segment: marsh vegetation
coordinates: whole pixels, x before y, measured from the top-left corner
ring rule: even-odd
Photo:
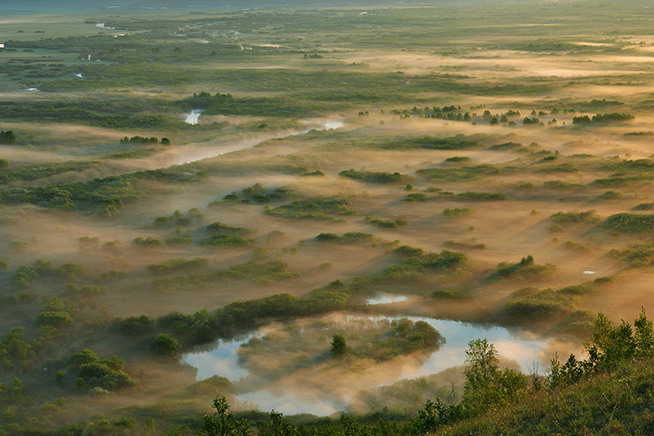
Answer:
[[[0,250],[0,434],[193,434],[217,431],[218,421],[260,434],[355,434],[368,425],[370,434],[475,433],[507,421],[516,435],[525,428],[498,411],[506,407],[515,417],[528,416],[527,404],[552,404],[560,391],[574,399],[576,385],[596,391],[610,370],[629,375],[644,394],[652,390],[640,382],[652,371],[644,338],[649,324],[640,311],[654,306],[650,288],[654,258],[654,161],[652,157],[652,9],[639,0],[611,4],[573,0],[562,2],[466,2],[394,7],[366,3],[324,7],[295,2],[276,9],[213,9],[130,9],[123,0],[115,10],[74,9],[65,1],[56,15],[28,15],[9,3],[0,5]],[[617,405],[613,433],[652,430]],[[595,355],[548,364],[553,356],[577,355],[594,330]],[[476,374],[475,362],[486,355],[493,364],[489,373]],[[614,326],[619,319],[638,319],[634,327]],[[589,432],[606,429],[589,417]]]

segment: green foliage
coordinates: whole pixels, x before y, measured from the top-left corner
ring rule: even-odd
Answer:
[[[7,204],[14,204],[29,203],[48,208],[67,210],[86,209],[100,215],[113,216],[125,203],[140,199],[142,192],[139,182],[145,180],[153,180],[171,183],[180,183],[196,181],[202,178],[207,174],[203,170],[190,165],[184,165],[165,169],[144,171],[82,182],[21,189],[17,188],[0,191],[0,202]]]
[[[392,173],[386,172],[381,172],[359,171],[352,169],[340,171],[339,175],[370,184],[402,184],[411,182],[413,180],[410,176],[396,172]]]
[[[174,338],[170,335],[165,333],[159,333],[153,340],[150,344],[150,349],[155,353],[164,356],[175,356],[180,352],[181,346],[179,342]]]
[[[619,213],[610,216],[603,221],[602,227],[617,233],[649,233],[654,231],[654,214]]]
[[[403,200],[407,202],[424,202],[428,199],[426,195],[422,193],[411,193],[407,195],[406,195],[404,199]]]
[[[10,145],[16,143],[16,136],[14,132],[10,130],[6,130],[8,131],[0,131],[0,144],[6,145]]]
[[[611,190],[605,192],[598,196],[598,199],[607,200],[611,200],[620,199],[624,197],[622,193],[618,191]]]
[[[75,383],[75,387],[77,391],[87,390],[91,390],[95,388],[101,388],[108,391],[114,391],[135,386],[137,382],[124,372],[124,362],[116,356],[106,359],[100,359],[92,350],[86,349],[72,355],[68,359],[68,365],[70,369],[76,373],[77,377]]]
[[[479,192],[465,191],[467,192],[460,193],[456,195],[457,198],[466,201],[499,201],[506,200],[506,195],[503,193],[483,192]]]
[[[395,229],[403,226],[407,225],[407,219],[400,218],[393,220],[386,220],[378,218],[366,217],[366,222],[377,226],[383,228]]]
[[[642,267],[654,265],[654,241],[649,241],[642,244],[635,244],[623,250],[619,250],[615,249],[610,252],[611,255],[620,259],[631,267]]]
[[[501,173],[499,169],[493,165],[483,164],[485,165],[467,166],[459,168],[429,168],[418,170],[417,174],[422,177],[436,183],[455,182],[474,180],[484,177],[498,175]]]
[[[578,295],[580,291],[585,292],[582,287],[567,287],[555,292],[549,289],[544,290],[517,301],[511,301],[506,303],[505,310],[507,316],[514,321],[523,322],[533,320],[540,320],[561,317],[570,313],[573,309],[571,295]]]
[[[97,162],[72,162],[56,163],[41,165],[33,165],[8,168],[8,162],[4,168],[0,165],[0,183],[8,183],[15,180],[26,181],[30,181],[71,171],[82,171],[97,165]]]
[[[46,311],[40,313],[37,318],[37,321],[40,326],[51,326],[57,328],[62,328],[67,327],[73,324],[73,319],[69,313],[60,311]]]
[[[552,274],[555,270],[555,266],[550,264],[542,265],[535,264],[533,256],[529,255],[521,259],[521,261],[517,263],[510,263],[504,262],[499,264],[497,270],[490,275],[489,280],[493,281],[500,280],[533,280],[546,277]]]
[[[151,248],[157,248],[162,246],[163,242],[159,239],[149,236],[148,236],[144,238],[142,237],[138,237],[133,240],[134,245],[136,245],[140,247]]]
[[[443,161],[445,163],[451,164],[456,163],[462,163],[469,162],[473,159],[467,156],[453,156],[455,157],[448,158]]]
[[[239,201],[243,203],[250,203],[263,204],[288,200],[298,195],[291,187],[282,187],[271,190],[266,189],[262,184],[257,183],[242,190],[240,194],[233,192],[225,196],[222,201],[218,201],[210,203],[209,206],[214,206],[224,202]],[[310,173],[306,168],[302,167],[298,169],[301,171],[301,175],[319,175],[316,173]]]
[[[451,240],[447,240],[443,242],[445,246],[456,249],[485,249],[487,246],[483,243],[470,243],[458,241]]]
[[[227,270],[174,276],[153,280],[153,286],[155,290],[166,292],[175,291],[181,289],[189,290],[196,289],[204,289],[215,285],[216,280],[227,282],[235,280],[247,280],[251,282],[264,285],[274,283],[275,281],[298,277],[297,273],[292,272],[287,264],[279,260],[274,260],[261,262],[253,260],[246,263],[230,267]]]
[[[259,427],[258,436],[299,436],[300,434],[298,428],[285,420],[282,414],[272,410],[270,413],[270,422],[268,426],[263,426]]]
[[[468,208],[457,208],[451,209],[447,208],[443,210],[443,215],[447,217],[459,217],[468,215],[472,213],[474,209]]]
[[[551,221],[558,225],[581,224],[597,224],[600,220],[597,215],[595,210],[589,210],[587,211],[558,212],[550,216]]]
[[[123,144],[155,144],[159,143],[159,142],[158,138],[154,137],[144,137],[140,136],[136,135],[138,136],[129,137],[125,136],[126,137],[121,138],[120,143]]]
[[[482,144],[473,139],[470,139],[464,135],[457,135],[453,137],[439,138],[427,136],[421,137],[406,137],[386,142],[380,145],[380,148],[389,149],[409,149],[416,148],[438,150],[460,150],[477,148],[481,148]]]
[[[633,207],[632,210],[637,211],[645,211],[654,210],[654,203],[642,203]]]
[[[441,299],[445,299],[452,300],[469,298],[469,295],[462,291],[455,291],[443,289],[439,289],[432,292],[431,295],[432,298]]]
[[[201,245],[224,248],[234,248],[251,246],[255,241],[251,239],[246,239],[239,236],[234,236],[229,234],[223,233],[217,233],[212,235],[208,238],[201,241],[200,242]]]
[[[595,123],[599,124],[602,123],[610,123],[624,121],[628,121],[634,119],[633,115],[625,113],[607,113],[605,114],[595,114],[592,118],[587,115],[579,116],[573,118],[573,124],[580,125]]]
[[[26,338],[24,328],[20,327],[14,327],[5,334],[0,341],[0,361],[6,369],[10,369],[16,366],[21,367],[25,367],[29,364],[36,353],[36,344]],[[2,391],[0,384],[0,392]]]
[[[654,356],[654,331],[652,327],[652,322],[648,320],[643,309],[638,319],[634,322],[633,326],[623,320],[619,325],[614,327],[608,318],[600,312],[595,320],[591,341],[586,346],[586,350],[589,356],[586,360],[577,360],[572,353],[566,363],[562,365],[556,356],[552,359],[550,372],[548,380],[551,387],[574,384],[583,378],[602,371],[613,370],[626,362],[631,362],[635,360],[650,359]]]
[[[326,197],[314,197],[301,200],[297,200],[290,203],[273,208],[266,207],[264,210],[266,214],[276,217],[295,219],[309,219],[327,221],[336,221],[338,216],[347,216],[356,214],[356,212],[349,208],[351,201],[345,198],[338,196],[330,196]]]
[[[347,232],[340,236],[336,234],[332,233],[320,233],[315,239],[319,242],[323,242],[343,244],[352,244],[365,242],[369,242],[373,240],[373,234],[360,232]]]
[[[388,337],[375,339],[371,345],[372,351],[366,353],[366,357],[371,357],[378,361],[384,361],[400,355],[404,355],[418,351],[431,351],[435,350],[443,344],[445,340],[440,333],[424,321],[420,321],[414,322],[407,319],[402,319],[391,323],[393,329]]]
[[[400,262],[393,264],[370,278],[374,281],[399,280],[415,280],[423,278],[426,274],[435,273],[444,273],[448,274],[457,272],[463,270],[467,263],[467,257],[463,253],[444,250],[438,253],[426,253],[422,250],[417,248],[406,246],[401,246],[393,251],[394,254],[400,257]]]
[[[230,407],[225,397],[221,397],[214,400],[213,405],[216,412],[211,415],[205,415],[202,429],[200,434],[208,436],[247,436],[252,434],[250,424],[247,420],[236,417],[233,413],[229,411]]]
[[[189,271],[206,268],[210,262],[205,258],[197,257],[192,259],[182,258],[177,258],[169,259],[165,261],[148,265],[148,269],[152,274],[161,275],[179,271]]]
[[[193,208],[187,212],[186,216],[177,209],[171,216],[163,216],[155,218],[153,225],[158,227],[175,226],[188,226],[194,223],[199,223],[203,221],[203,216],[199,209]]]
[[[489,409],[501,408],[513,402],[526,395],[527,391],[527,378],[522,374],[510,369],[500,370],[495,347],[485,339],[478,339],[470,342],[467,352],[465,374],[466,379],[462,401],[462,405],[466,413],[470,416],[478,415]]]
[[[236,227],[232,226],[219,222],[215,222],[207,226],[207,231],[213,234],[220,234],[220,233],[239,236],[246,236],[252,233],[252,231],[246,228],[242,227]]]
[[[465,414],[462,405],[447,405],[438,399],[434,402],[428,399],[425,403],[423,409],[419,410],[417,415],[413,422],[413,433],[419,435],[424,435],[429,434],[434,431],[440,426],[449,424],[461,420]]]
[[[145,315],[142,315],[138,317],[129,317],[121,320],[116,323],[116,327],[119,332],[124,335],[128,336],[132,336],[141,335],[150,332],[154,326],[154,320]]]
[[[334,335],[332,339],[331,345],[331,349],[332,353],[336,356],[341,356],[345,354],[347,350],[347,344],[345,338],[341,335]]]

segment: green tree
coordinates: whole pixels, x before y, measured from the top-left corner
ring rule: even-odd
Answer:
[[[281,413],[272,410],[270,414],[270,424],[267,426],[259,429],[258,436],[299,436],[299,431],[297,427],[291,424],[286,421]]]
[[[225,397],[221,397],[214,400],[213,406],[217,411],[211,415],[205,415],[201,434],[209,436],[246,436],[251,434],[251,428],[249,422],[245,419],[239,419],[234,414],[229,411],[230,407]]]
[[[499,408],[517,399],[526,392],[527,380],[524,375],[510,369],[500,370],[496,351],[494,346],[485,339],[477,339],[469,342],[469,347],[466,351],[466,367],[464,372],[466,379],[462,404],[468,414],[474,416],[488,409]]]
[[[154,352],[161,355],[168,356],[174,356],[178,354],[181,348],[181,346],[177,340],[170,335],[163,333],[159,333],[155,338],[150,344],[150,349]]]
[[[345,354],[347,350],[347,345],[346,341],[344,337],[340,335],[334,335],[331,342],[332,352],[334,355],[339,356]]]

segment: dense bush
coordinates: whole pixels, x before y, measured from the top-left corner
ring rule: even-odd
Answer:
[[[381,172],[359,171],[352,169],[340,171],[339,175],[345,177],[371,184],[389,184],[408,183],[412,181],[412,177],[396,172],[392,173],[386,172]]]
[[[533,256],[529,255],[521,259],[521,261],[517,263],[509,263],[505,262],[499,264],[495,272],[494,271],[488,279],[492,281],[499,280],[532,280],[546,277],[552,274],[555,270],[555,266],[550,264],[542,265],[535,264]]]
[[[10,130],[6,131],[0,131],[0,144],[6,145],[10,145],[15,143],[16,141],[16,136],[14,132]]]
[[[360,232],[347,232],[342,235],[338,235],[333,233],[320,233],[315,239],[319,242],[327,242],[343,244],[350,244],[364,242],[369,242],[373,240],[373,234]]]
[[[366,217],[366,222],[383,228],[388,228],[393,229],[404,226],[408,223],[406,219],[400,218],[393,220],[386,220],[378,218]]]
[[[654,214],[619,213],[610,216],[603,221],[602,226],[614,232],[621,233],[648,233],[654,231]]]
[[[582,211],[560,212],[551,215],[550,219],[555,223],[560,225],[585,223],[586,224],[594,224],[599,222],[600,220],[597,215],[595,210],[590,210],[586,211]]]
[[[170,335],[165,333],[159,333],[153,340],[150,344],[150,349],[155,353],[164,356],[176,356],[181,349],[180,343],[174,338]]]
[[[206,267],[209,263],[208,259],[197,257],[192,259],[182,258],[177,258],[171,259],[158,263],[148,265],[148,270],[153,274],[160,275],[182,270],[182,271],[187,270],[201,269]]]
[[[138,317],[129,317],[121,320],[116,323],[116,327],[119,332],[124,335],[129,336],[139,335],[147,333],[153,328],[154,324],[154,320],[145,315],[142,315]]]
[[[72,355],[68,359],[68,366],[82,382],[76,382],[76,387],[91,390],[95,388],[100,388],[109,391],[114,391],[135,386],[137,382],[124,372],[124,362],[116,356],[106,359],[100,359],[92,350],[86,349]]]
[[[339,216],[347,216],[356,214],[356,212],[349,208],[351,201],[345,198],[338,196],[331,196],[327,197],[314,197],[301,200],[297,200],[290,203],[273,208],[265,207],[265,213],[272,216],[276,217],[298,219],[309,219],[331,221],[337,220]]]

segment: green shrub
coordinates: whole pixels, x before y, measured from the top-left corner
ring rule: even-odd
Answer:
[[[119,332],[124,335],[128,336],[132,336],[144,334],[150,332],[154,325],[154,320],[153,320],[145,315],[142,315],[138,317],[129,317],[119,321],[116,323],[116,327]]]
[[[632,210],[639,211],[654,210],[654,203],[642,203],[633,207]]]
[[[555,292],[549,289],[547,289],[518,301],[512,301],[506,304],[505,309],[506,313],[511,319],[518,320],[540,320],[563,316],[569,314],[573,309],[572,301],[569,296],[564,293],[559,292]]]
[[[392,173],[386,172],[381,172],[359,171],[352,169],[340,171],[339,175],[370,184],[404,184],[412,181],[412,177],[396,172]]]
[[[393,220],[387,220],[376,218],[370,217],[366,217],[366,222],[377,226],[382,228],[386,228],[395,229],[407,225],[407,220],[400,218]]]
[[[599,217],[597,215],[595,210],[589,210],[587,211],[582,211],[560,212],[551,215],[550,219],[555,223],[560,225],[575,224],[594,224],[600,221]]]
[[[47,312],[42,312],[37,316],[37,321],[40,326],[49,326],[57,328],[70,326],[74,323],[73,319],[68,312],[54,311],[45,311]]]
[[[135,238],[133,241],[134,244],[140,247],[153,248],[161,247],[164,243],[159,239],[149,236],[145,238],[139,237]]]
[[[529,255],[521,259],[521,261],[517,263],[509,263],[505,262],[499,264],[497,270],[490,275],[489,280],[493,281],[500,280],[533,280],[543,278],[553,274],[555,266],[550,264],[542,265],[535,264],[534,259],[531,255]]]
[[[373,240],[373,235],[369,233],[357,232],[348,232],[340,236],[336,234],[332,233],[320,233],[315,239],[319,242],[329,242],[343,244],[348,244],[364,242],[369,242]]]
[[[432,298],[441,299],[463,299],[471,297],[464,292],[460,291],[456,291],[441,289],[432,292],[431,295]]]
[[[164,333],[159,333],[150,344],[150,349],[155,353],[164,356],[176,356],[181,349],[180,343],[174,338],[168,334]]]
[[[451,209],[447,208],[443,210],[443,215],[447,217],[459,217],[471,214],[474,210],[470,208],[457,208]]]
[[[460,193],[456,195],[457,198],[466,201],[499,201],[506,200],[506,195],[502,193],[484,192],[479,192],[465,191],[467,192]]]
[[[297,200],[287,204],[273,208],[266,207],[263,211],[267,214],[276,217],[296,219],[310,219],[328,221],[335,221],[340,216],[347,216],[356,214],[357,213],[349,208],[351,203],[348,199],[337,196],[331,196],[327,197],[314,197],[301,200]]]
[[[603,221],[602,226],[614,232],[621,233],[648,233],[654,231],[654,214],[619,213],[610,216]]]
[[[148,270],[153,274],[161,275],[177,271],[184,271],[200,269],[207,267],[209,263],[208,259],[199,257],[190,259],[184,258],[176,258],[153,264],[148,265]]]
[[[425,194],[421,193],[409,193],[404,199],[404,201],[409,202],[423,202],[427,201],[427,197]]]

